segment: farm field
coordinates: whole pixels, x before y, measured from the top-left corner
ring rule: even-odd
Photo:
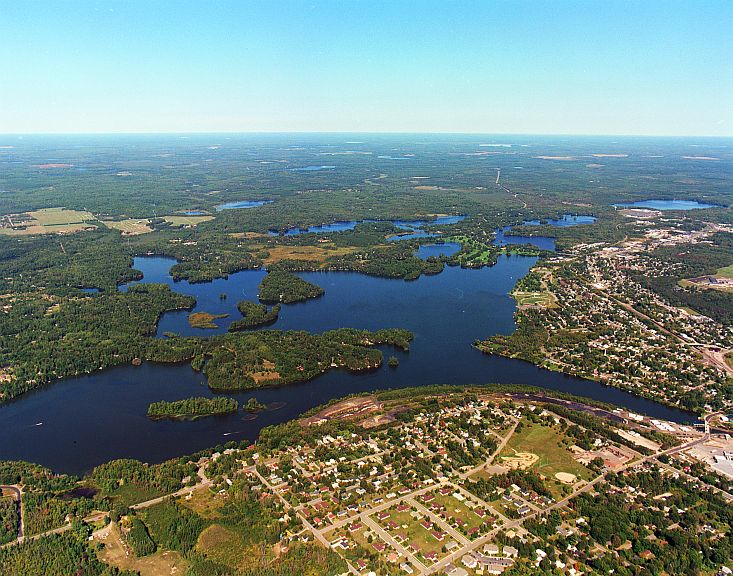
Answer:
[[[11,236],[21,236],[60,233],[72,233],[97,226],[90,222],[96,219],[89,211],[70,210],[62,208],[46,208],[35,211],[21,214],[7,215],[8,223],[12,222],[13,226],[0,227],[0,234]]]
[[[150,225],[150,219],[124,219],[126,220],[110,221],[105,221],[103,222],[105,226],[121,231],[123,235],[138,235],[154,231]]]

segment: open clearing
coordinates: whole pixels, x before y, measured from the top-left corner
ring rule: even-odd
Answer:
[[[733,278],[733,265],[730,265],[725,267],[718,269],[715,275],[718,277],[727,278]]]
[[[571,452],[561,445],[562,435],[551,427],[527,422],[522,429],[514,434],[501,454],[499,461],[505,465],[507,461],[502,457],[518,457],[524,453],[539,455],[537,459],[530,467],[546,477],[554,479],[557,473],[569,473],[583,479],[590,479],[590,471],[575,460]]]
[[[224,505],[225,501],[224,497],[213,493],[209,490],[192,490],[190,494],[182,497],[178,500],[180,504],[190,509],[202,517],[208,519],[215,519],[221,517],[220,509]]]
[[[8,235],[28,235],[62,233],[70,233],[96,227],[89,222],[96,219],[89,211],[70,210],[58,207],[56,208],[48,208],[21,214],[14,214],[3,217],[3,225],[0,229],[0,233]]]
[[[549,307],[555,304],[554,296],[549,292],[528,292],[516,291],[511,294],[515,299],[519,307],[527,307],[534,306]]]
[[[138,235],[154,231],[150,225],[150,219],[125,219],[127,220],[113,221],[104,221],[105,226],[121,231],[123,235]]]
[[[232,530],[218,524],[213,524],[207,528],[200,534],[195,550],[214,561],[236,569],[242,570],[256,566],[262,558],[262,552],[260,547],[248,544],[239,534]]]
[[[214,219],[214,216],[208,215],[194,215],[190,216],[186,215],[170,215],[161,217],[172,226],[177,227],[185,226],[194,227],[201,223],[209,221]]]
[[[255,247],[259,249],[266,250],[270,255],[263,260],[267,264],[271,264],[279,262],[283,260],[303,260],[313,262],[325,262],[327,258],[335,256],[342,256],[353,252],[356,248],[339,248],[335,247],[330,243],[324,243],[323,245],[317,246],[277,246],[269,247],[267,246]]]
[[[42,209],[37,211],[29,212],[29,215],[42,226],[52,226],[81,223],[96,219],[90,212],[86,211],[71,210],[58,207],[60,208],[50,208]]]
[[[185,574],[187,567],[187,562],[178,552],[172,551],[159,552],[142,558],[136,558],[130,549],[122,541],[119,527],[115,523],[97,536],[95,540],[105,545],[99,554],[101,560],[123,570],[130,570],[139,572],[143,576],[158,576],[181,575]]]

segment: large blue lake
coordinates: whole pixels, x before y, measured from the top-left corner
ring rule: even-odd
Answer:
[[[473,342],[493,334],[508,334],[514,330],[515,303],[507,293],[537,260],[533,257],[501,256],[496,266],[477,270],[448,267],[440,275],[424,276],[412,282],[371,277],[349,272],[310,272],[299,276],[326,289],[323,298],[282,307],[280,318],[270,329],[321,331],[342,327],[373,329],[403,326],[416,335],[408,353],[382,347],[384,354],[397,356],[400,362],[398,369],[383,367],[372,372],[352,374],[342,370],[331,371],[308,383],[232,394],[243,403],[253,396],[263,403],[285,403],[280,409],[263,413],[253,420],[241,413],[186,422],[152,421],[146,417],[148,403],[159,400],[175,400],[195,395],[212,396],[204,375],[194,372],[188,363],[175,365],[146,363],[139,367],[128,365],[64,381],[27,394],[0,408],[3,431],[0,459],[20,459],[37,462],[62,471],[80,473],[113,458],[129,457],[154,462],[235,440],[255,440],[262,427],[291,419],[310,408],[351,393],[380,389],[437,384],[521,383],[590,397],[677,422],[691,420],[687,414],[600,384],[544,370],[521,361],[486,355],[471,347]],[[216,330],[194,329],[187,323],[188,310],[165,313],[159,322],[158,337],[167,331],[202,337],[225,332],[230,322],[240,317],[235,304],[242,299],[257,300],[258,285],[266,272],[257,270],[244,271],[209,283],[172,282],[169,271],[175,260],[159,257],[135,257],[134,267],[144,273],[143,282],[165,282],[176,291],[197,297],[196,311],[228,314]],[[421,246],[417,254],[424,258],[458,250],[454,243]]]

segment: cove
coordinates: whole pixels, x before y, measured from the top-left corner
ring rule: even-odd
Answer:
[[[686,211],[696,209],[703,209],[720,207],[720,205],[704,203],[693,200],[673,200],[651,199],[641,201],[613,204],[614,207],[623,208],[644,208],[662,211],[675,210]]]
[[[243,200],[241,201],[236,201],[225,203],[215,206],[215,210],[218,212],[225,210],[234,209],[245,209],[257,207],[274,202],[271,200],[265,200],[255,201]]]
[[[342,327],[373,329],[404,326],[416,335],[409,354],[382,346],[385,356],[394,354],[401,362],[396,370],[384,366],[371,372],[352,374],[342,370],[332,370],[311,381],[300,384],[228,394],[243,403],[253,397],[264,404],[285,403],[281,409],[261,413],[254,419],[242,412],[192,421],[151,421],[146,416],[148,403],[159,400],[176,400],[192,396],[212,396],[204,375],[194,372],[189,365],[144,363],[139,368],[129,365],[66,380],[31,392],[0,407],[4,435],[0,448],[0,459],[20,459],[39,463],[60,471],[80,474],[110,459],[127,457],[156,462],[235,440],[255,440],[262,427],[290,420],[310,408],[351,393],[434,384],[518,383],[585,396],[672,421],[692,421],[691,415],[601,384],[545,370],[526,362],[482,354],[471,346],[473,341],[497,333],[513,332],[515,303],[508,294],[518,279],[526,274],[537,258],[501,255],[496,266],[474,270],[448,266],[440,275],[424,276],[413,282],[372,277],[350,272],[307,272],[300,276],[323,287],[327,293],[318,299],[282,307],[279,320],[270,329],[321,331]],[[215,331],[189,327],[186,312],[170,312],[161,317],[158,336],[168,329],[184,335],[204,336],[224,332],[231,321],[239,317],[235,303],[242,298],[256,299],[257,286],[265,272],[258,270],[245,271],[208,283],[173,282],[168,273],[173,259],[156,257],[135,258],[134,267],[145,273],[142,282],[165,282],[175,291],[196,296],[198,300],[195,310],[230,314]],[[438,245],[441,249],[450,250],[450,245]]]
[[[494,244],[500,246],[511,244],[522,244],[533,245],[540,249],[554,251],[555,249],[555,238],[544,236],[520,236],[508,234],[514,226],[505,226],[495,231],[495,235]],[[593,216],[564,214],[561,218],[557,219],[537,220],[528,220],[521,223],[526,226],[532,226],[547,225],[557,227],[569,227],[579,225],[592,224],[597,220]]]

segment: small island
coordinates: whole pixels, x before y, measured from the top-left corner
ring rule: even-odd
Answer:
[[[227,314],[213,314],[205,312],[195,312],[188,315],[188,319],[189,325],[194,328],[207,329],[215,329],[219,327],[213,320],[225,318],[229,315]]]
[[[399,365],[399,360],[394,356],[390,356],[388,360],[388,366],[393,369],[398,367]]]
[[[239,406],[237,399],[225,397],[208,398],[204,397],[192,397],[181,400],[171,402],[165,401],[154,402],[149,405],[147,415],[153,419],[161,419],[165,418],[174,419],[196,419],[207,416],[224,414],[236,412]]]
[[[266,405],[258,401],[255,397],[251,397],[244,406],[243,409],[248,412],[253,413],[261,412],[267,409]]]
[[[249,329],[272,324],[277,321],[281,307],[278,303],[269,310],[266,305],[244,300],[237,304],[238,309],[243,316],[243,319],[232,322],[228,328],[231,332]]]
[[[283,271],[271,271],[265,277],[259,285],[260,292],[259,297],[260,301],[267,304],[286,303],[285,304],[303,301],[321,296],[325,293],[321,287],[306,281],[289,272]]]

